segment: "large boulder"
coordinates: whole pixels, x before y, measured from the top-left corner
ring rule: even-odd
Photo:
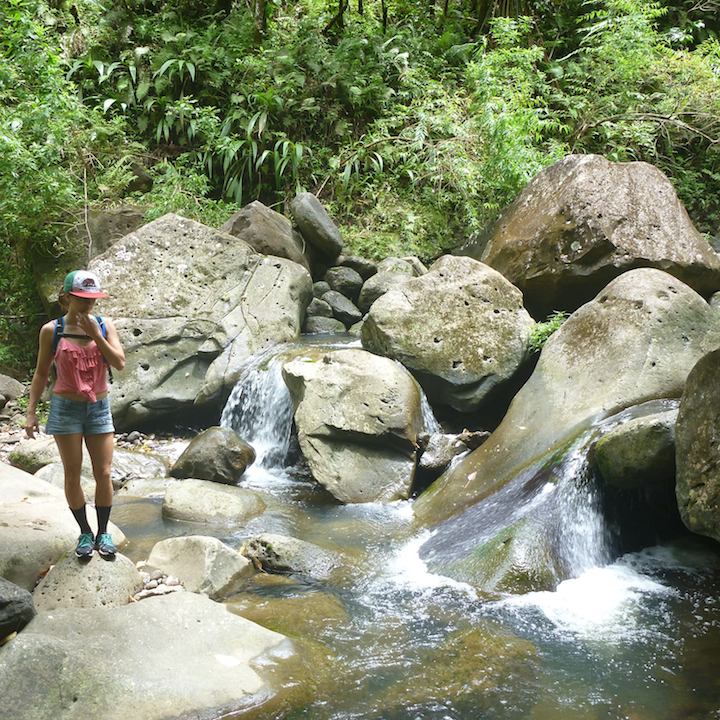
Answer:
[[[417,436],[423,424],[419,388],[410,374],[394,362],[359,349],[348,349],[325,352],[319,350],[305,357],[299,357],[283,365],[283,376],[292,398],[300,446],[315,479],[339,500],[346,503],[390,501],[408,497],[414,474]]]
[[[213,599],[223,598],[235,587],[240,579],[252,574],[254,570],[251,561],[216,538],[207,536],[190,536],[165,539],[153,547],[146,565],[147,569],[155,568],[178,579],[188,591],[204,594]]]
[[[254,201],[243,208],[220,227],[220,231],[241,239],[261,254],[282,257],[286,258],[301,265],[310,273],[310,265],[304,253],[303,239],[293,228],[289,219],[258,201]]]
[[[522,290],[527,308],[538,320],[555,310],[574,310],[595,295],[611,280],[627,270],[641,266],[655,267],[667,271],[706,297],[720,288],[720,258],[693,225],[668,178],[658,169],[644,162],[616,163],[598,155],[570,155],[543,170],[529,183],[496,223],[484,248],[466,248],[466,252],[494,267]]]
[[[291,211],[296,224],[305,240],[330,258],[336,258],[343,250],[343,239],[339,230],[315,195],[307,192],[297,194],[291,204]]]
[[[0,373],[0,395],[7,401],[16,399],[25,393],[25,387],[22,383],[7,375]]]
[[[688,373],[703,354],[720,345],[720,315],[690,288],[668,274],[654,269],[631,270],[610,283],[595,299],[575,312],[545,344],[533,375],[512,402],[505,419],[485,443],[447,472],[416,501],[413,508],[420,523],[441,526],[420,554],[427,558],[434,554],[436,571],[449,573],[447,567],[496,542],[497,537],[513,524],[517,542],[502,544],[506,548],[514,546],[514,559],[521,558],[535,547],[559,547],[563,543],[541,541],[564,527],[572,528],[573,519],[556,514],[563,507],[553,490],[554,463],[568,461],[570,445],[602,418],[654,398],[677,398],[682,393]],[[565,572],[552,554],[544,561],[547,572],[535,567],[529,575],[559,581]],[[514,512],[519,497],[533,511],[527,523]],[[499,523],[490,536],[482,535],[490,528],[485,517],[488,513],[492,523]],[[556,504],[546,513],[538,508],[545,502]]]
[[[88,561],[81,561],[71,553],[62,558],[41,580],[32,594],[36,608],[41,612],[64,608],[116,607],[126,605],[143,586],[143,580],[133,562],[119,552],[112,560],[108,560],[95,553]]]
[[[255,450],[230,428],[215,426],[200,432],[188,445],[172,467],[171,476],[178,478],[194,478],[229,484],[235,483],[255,459]]]
[[[252,490],[199,479],[188,479],[172,484],[168,487],[163,500],[162,515],[173,519],[199,523],[234,526],[243,524],[249,520],[262,514],[266,507],[260,495]]]
[[[680,404],[676,428],[676,459],[677,469],[676,492],[681,517],[685,525],[693,532],[720,540],[720,413],[720,348],[702,357],[690,373]]]
[[[44,481],[4,463],[0,463],[0,563],[0,576],[30,591],[34,588],[40,575],[57,562],[66,552],[74,550],[79,533],[79,528],[68,507],[63,491]],[[124,534],[110,522],[109,529],[116,547],[121,548],[126,541]],[[87,515],[91,525],[95,528],[95,513],[91,511]]]
[[[123,430],[167,415],[188,412],[195,405],[207,404],[216,410],[237,381],[243,361],[256,352],[277,343],[298,339],[305,308],[311,297],[312,280],[305,268],[287,259],[260,255],[242,240],[170,213],[126,236],[90,263],[90,269],[97,273],[110,296],[98,304],[98,310],[114,319],[126,354],[126,369],[116,374],[110,397],[117,429]]]
[[[361,330],[362,345],[372,352],[398,360],[414,374],[432,402],[447,405],[464,412],[474,411],[490,398],[515,374],[528,352],[529,329],[534,322],[524,307],[521,293],[497,271],[469,257],[444,256],[431,266],[427,273],[388,291],[373,303]]]
[[[105,720],[164,720],[171,717],[225,714],[252,700],[255,704],[277,693],[260,675],[251,661],[282,646],[282,657],[290,657],[287,638],[230,612],[219,603],[188,591],[153,597],[118,608],[62,609],[40,614],[18,636],[0,650],[0,685],[3,689],[2,716],[16,720],[68,720],[101,716]]]

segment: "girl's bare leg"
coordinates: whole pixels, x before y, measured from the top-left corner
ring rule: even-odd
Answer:
[[[54,438],[60,454],[64,470],[64,484],[65,494],[69,507],[73,510],[80,508],[86,503],[80,481],[82,462],[82,441],[83,435],[79,433],[65,435],[55,435]]]
[[[113,495],[113,488],[111,478],[111,465],[114,447],[114,434],[110,433],[86,435],[84,439],[91,459],[96,485],[95,503],[97,507],[108,507],[112,505]]]

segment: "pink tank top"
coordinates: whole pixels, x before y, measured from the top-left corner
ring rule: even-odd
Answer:
[[[70,342],[65,338],[61,338],[56,352],[55,359],[57,370],[57,380],[53,389],[54,393],[77,393],[87,396],[90,402],[96,402],[98,394],[108,390],[106,370],[103,357],[95,342],[83,347]]]

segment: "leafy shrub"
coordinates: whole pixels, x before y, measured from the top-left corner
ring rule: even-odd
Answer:
[[[540,352],[551,335],[562,326],[568,316],[565,312],[560,311],[556,311],[549,316],[545,322],[536,323],[530,328],[529,343],[529,347],[532,352]]]

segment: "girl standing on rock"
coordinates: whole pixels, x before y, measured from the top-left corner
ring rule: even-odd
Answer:
[[[108,397],[107,365],[122,371],[125,363],[125,356],[114,325],[110,319],[103,318],[104,332],[96,317],[90,314],[97,299],[107,297],[107,293],[101,291],[97,275],[80,269],[67,275],[57,300],[67,311],[57,347],[54,351],[56,321],[47,322],[40,330],[37,364],[32,380],[25,428],[28,437],[33,438],[39,429],[37,405],[48,380],[51,363],[56,362],[57,380],[53,390],[46,432],[54,436],[63,463],[65,495],[70,508],[81,529],[76,550],[77,557],[89,559],[95,547],[102,556],[114,556],[116,549],[107,530],[113,495],[111,468],[114,444],[114,429]],[[82,448],[83,440],[90,456],[96,485],[95,500],[98,524],[98,530],[95,538],[87,519],[85,500],[81,484]]]

